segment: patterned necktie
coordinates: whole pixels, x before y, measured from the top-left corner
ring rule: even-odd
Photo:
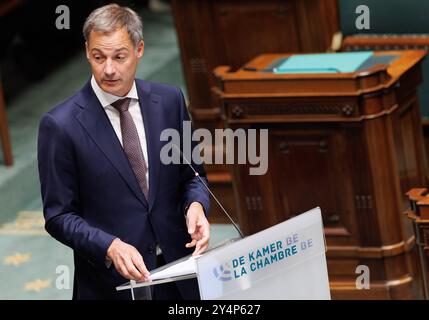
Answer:
[[[149,191],[146,177],[147,171],[147,167],[136,127],[131,115],[128,110],[131,98],[126,98],[115,101],[111,105],[119,111],[120,119],[120,123],[122,136],[123,148],[128,158],[134,173],[137,179],[141,189],[147,200]]]

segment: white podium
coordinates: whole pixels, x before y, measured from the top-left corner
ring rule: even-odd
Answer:
[[[208,251],[198,257],[186,257],[152,271],[151,276],[153,280],[139,283],[132,281],[118,287],[117,290],[131,290],[134,299],[150,299],[150,286],[173,281],[177,281],[197,277],[201,299],[206,300],[222,299],[235,300],[252,300],[331,299],[326,260],[326,247],[321,213],[320,208],[316,208],[243,239],[229,241],[222,245]]]

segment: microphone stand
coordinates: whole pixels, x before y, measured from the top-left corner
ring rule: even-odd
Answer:
[[[200,176],[198,172],[196,171],[192,165],[186,158],[183,154],[181,150],[174,144],[173,145],[180,153],[182,157],[188,165],[193,171],[195,175],[203,185],[205,188],[212,196],[223,212],[226,215],[237,231],[242,239],[245,238],[243,234],[236,223],[234,221],[231,216],[230,216],[222,205],[217,198],[203,180]]]

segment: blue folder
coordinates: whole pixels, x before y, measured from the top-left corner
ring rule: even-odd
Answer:
[[[349,52],[343,53],[321,54],[312,54],[294,55],[288,58],[278,66],[273,68],[273,73],[342,73],[353,72],[359,69],[362,64],[373,55],[373,51],[367,51],[363,52]]]

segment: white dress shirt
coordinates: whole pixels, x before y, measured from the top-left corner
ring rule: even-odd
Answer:
[[[142,114],[137,93],[135,80],[131,89],[125,97],[121,97],[110,94],[104,91],[97,83],[93,75],[90,82],[93,90],[106,113],[117,136],[122,146],[123,145],[119,112],[110,104],[118,100],[126,97],[131,99],[129,107],[129,111],[135,124],[145,160],[147,168],[146,179],[147,183],[149,183],[149,170],[147,149],[147,145]]]

